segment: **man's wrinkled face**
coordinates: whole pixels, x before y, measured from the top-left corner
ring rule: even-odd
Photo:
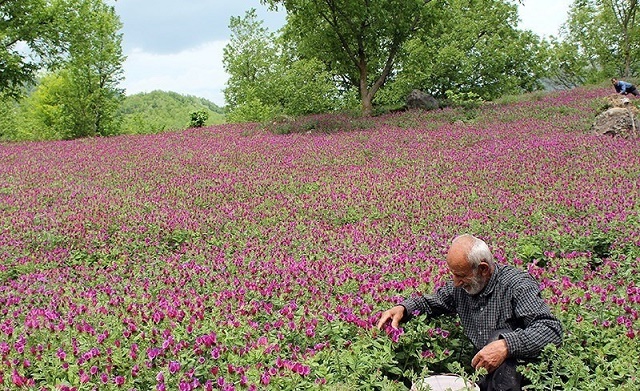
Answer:
[[[489,281],[490,274],[487,262],[481,262],[476,268],[472,267],[468,261],[467,256],[473,243],[468,240],[462,240],[454,243],[447,253],[447,265],[452,275],[453,281],[455,287],[460,287],[466,291],[469,295],[475,295],[481,292]]]
[[[471,295],[475,295],[481,292],[484,288],[486,286],[487,280],[480,274],[478,268],[474,269],[470,266],[466,268],[449,268],[452,275],[454,286],[463,288],[467,293]]]

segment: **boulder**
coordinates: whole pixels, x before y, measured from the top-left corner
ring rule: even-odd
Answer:
[[[613,107],[598,115],[595,120],[591,130],[598,134],[616,136],[626,138],[636,138],[640,137],[640,121],[638,118],[638,109],[633,106],[628,102],[625,107]]]
[[[432,96],[422,91],[416,89],[411,92],[408,96],[406,102],[406,107],[409,109],[416,109],[433,110],[439,108],[439,104],[437,100]]]

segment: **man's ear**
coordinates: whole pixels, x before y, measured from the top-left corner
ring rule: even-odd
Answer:
[[[478,269],[480,273],[480,274],[485,276],[489,274],[491,269],[488,263],[484,261],[483,261],[478,265]]]

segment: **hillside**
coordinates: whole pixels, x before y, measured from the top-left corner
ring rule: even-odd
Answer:
[[[497,262],[525,269],[539,282],[543,299],[564,326],[564,343],[560,348],[550,347],[525,372],[533,391],[600,390],[637,391],[640,369],[640,149],[637,140],[595,135],[589,128],[611,89],[579,89],[564,92],[532,94],[467,110],[406,111],[373,118],[355,128],[347,118],[341,129],[326,116],[317,116],[312,130],[278,136],[256,124],[230,124],[151,135],[131,135],[63,141],[2,144],[0,157],[0,389],[155,390],[342,390],[409,391],[412,382],[429,373],[475,374],[469,363],[474,350],[455,317],[429,318],[418,316],[398,329],[375,329],[380,313],[409,296],[430,292],[452,278],[444,258],[452,237],[466,232],[486,240]]]
[[[224,109],[205,99],[193,96],[179,94],[174,92],[154,91],[147,93],[140,93],[127,96],[120,108],[119,112],[123,117],[123,134],[137,134],[156,133],[166,130],[177,130],[189,127],[190,117],[192,112],[205,109],[210,115],[206,125],[214,125],[224,123]]]

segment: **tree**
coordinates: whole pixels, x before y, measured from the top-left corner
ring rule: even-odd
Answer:
[[[314,58],[302,58],[289,48],[279,35],[271,32],[257,20],[256,12],[253,8],[247,12],[244,17],[232,17],[230,22],[231,38],[229,43],[224,49],[223,63],[226,71],[230,76],[224,91],[228,112],[227,119],[231,122],[254,121],[265,121],[282,114],[295,116],[330,111],[335,105],[335,99],[338,94],[336,86],[324,63]]]
[[[64,99],[67,94],[69,79],[64,70],[50,73],[39,79],[37,88],[27,97],[21,101],[20,108],[20,115],[21,121],[16,127],[15,133],[13,137],[16,140],[55,140],[71,138],[68,131],[70,122],[69,114],[65,112],[64,107],[60,102]]]
[[[0,28],[0,32],[11,32],[12,40],[0,35],[3,45],[0,53],[8,54],[14,60],[12,67],[6,67],[0,70],[11,78],[4,82],[4,94],[18,96],[26,83],[33,83],[37,89],[30,98],[25,101],[25,118],[20,121],[20,138],[38,139],[78,137],[115,134],[120,131],[116,113],[124,94],[118,86],[123,76],[122,64],[124,60],[121,47],[121,24],[113,6],[106,5],[103,0],[22,0],[19,7],[14,0],[0,0],[0,6],[6,7],[5,11],[11,11]],[[29,55],[21,55],[16,45],[23,39],[36,54],[40,54],[43,62],[28,62]],[[39,85],[34,79],[33,71],[45,65],[46,72]],[[31,11],[36,15],[34,22],[27,16]],[[35,125],[31,130],[22,127],[27,123]],[[21,21],[27,24],[24,28],[16,26]]]
[[[552,43],[554,79],[560,80],[564,79],[579,82],[599,82],[613,76],[632,77],[640,74],[640,64],[632,60],[640,55],[640,27],[636,25],[636,17],[638,9],[638,0],[575,0],[570,9],[567,21],[563,27],[560,40]]]
[[[278,56],[275,44],[276,35],[263,26],[262,22],[257,19],[256,9],[251,9],[245,13],[245,17],[231,17],[229,28],[231,32],[230,41],[223,50],[223,62],[225,71],[230,75],[224,93],[227,106],[232,109],[259,96],[264,95],[259,89],[263,86],[260,82],[274,74],[273,66],[275,65]]]
[[[70,137],[105,136],[118,133],[119,127],[116,111],[124,96],[124,91],[117,86],[123,78],[122,64],[125,58],[122,53],[122,34],[118,32],[122,26],[113,6],[108,6],[101,0],[64,0],[68,2],[67,8],[70,12],[68,19],[69,42],[68,53],[68,60],[65,65],[66,75],[70,78],[65,98],[61,103],[70,120]]]
[[[0,0],[0,96],[10,96],[15,98],[20,95],[23,86],[34,81],[36,71],[44,66],[53,64],[64,50],[63,27],[59,16],[62,8],[58,2],[46,0]]]
[[[429,14],[431,0],[326,0],[318,1],[296,0],[262,0],[273,7],[281,5],[287,10],[288,20],[286,28],[288,39],[296,42],[299,53],[308,58],[314,57],[326,62],[332,73],[348,86],[358,89],[364,116],[372,115],[373,106],[372,101],[376,94],[385,83],[393,69],[396,58],[404,43],[411,39]]]
[[[516,5],[497,0],[450,0],[431,12],[433,20],[429,28],[421,31],[406,43],[402,55],[398,57],[398,70],[393,87],[396,91],[397,97],[405,96],[414,88],[420,89],[438,97],[445,97],[448,90],[458,93],[472,93],[486,100],[494,99],[504,94],[525,92],[541,88],[540,79],[545,74],[546,52],[541,39],[530,32],[517,30],[518,13]]]
[[[633,57],[633,53],[638,51],[638,35],[640,30],[636,25],[636,16],[638,9],[638,0],[604,0],[603,3],[604,8],[612,13],[613,20],[618,32],[621,37],[620,48],[624,69],[623,76],[627,77],[631,76],[631,64]]]
[[[203,127],[210,116],[206,110],[199,110],[191,113],[191,117],[190,126],[193,127]]]

